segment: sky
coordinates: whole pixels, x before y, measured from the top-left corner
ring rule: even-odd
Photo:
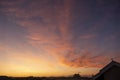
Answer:
[[[120,62],[120,34],[119,36],[120,30],[120,0],[0,0],[0,75],[17,76],[67,76],[72,75],[76,73],[80,73],[82,75],[93,75],[97,73],[100,69],[110,62],[112,57],[116,61]]]

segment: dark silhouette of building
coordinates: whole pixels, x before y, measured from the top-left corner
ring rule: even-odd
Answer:
[[[120,63],[117,62],[112,60],[111,62],[102,69],[101,68],[100,72],[93,77],[92,80],[120,80]]]

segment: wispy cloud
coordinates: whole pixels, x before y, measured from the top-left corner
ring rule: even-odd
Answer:
[[[77,34],[79,33],[81,32],[82,33],[82,30],[78,30],[78,32],[71,32],[75,29],[73,25],[71,25],[74,18],[75,19],[81,20],[81,24],[83,24],[89,18],[91,18],[90,14],[86,17],[88,11],[86,9],[82,10],[85,14],[81,13],[83,12],[78,12],[82,14],[82,15],[80,19],[79,19],[75,17],[77,16],[73,15],[74,11],[73,5],[75,5],[74,1],[72,0],[50,0],[54,2],[50,2],[47,0],[42,0],[38,1],[38,0],[31,3],[31,1],[27,0],[18,0],[14,2],[12,0],[10,3],[2,1],[2,3],[1,3],[3,7],[1,11],[10,18],[12,18],[13,22],[14,22],[23,28],[24,28],[27,33],[26,38],[27,38],[27,42],[39,50],[43,50],[44,53],[39,53],[42,54],[50,55],[53,57],[61,64],[67,65],[71,67],[99,67],[103,66],[104,63],[100,63],[105,59],[107,59],[104,55],[98,56],[95,55],[99,55],[100,51],[98,54],[94,54],[98,51],[96,50],[92,51],[90,50],[86,50],[89,47],[93,47],[95,44],[92,42],[87,41],[93,45],[86,44],[88,45],[84,45],[85,49],[85,50],[80,48],[82,46],[80,42],[84,41],[85,40],[93,39],[100,35],[98,35],[96,32],[90,32],[93,34],[84,34]],[[91,27],[91,31],[93,28],[95,31],[99,31],[99,28],[103,25],[104,25],[104,22],[102,20],[99,22],[94,23],[93,27]],[[85,26],[82,25],[82,28],[80,25],[79,29],[81,29]],[[106,18],[103,20],[107,21]],[[76,34],[78,35],[76,37],[75,34]],[[73,41],[76,40],[77,42]],[[84,30],[87,31],[87,29]],[[76,46],[79,45],[80,45],[80,46]],[[98,46],[97,49],[99,48]]]

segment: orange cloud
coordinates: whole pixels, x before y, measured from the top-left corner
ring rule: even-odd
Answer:
[[[98,63],[99,61],[103,60],[103,56],[101,56],[94,58],[90,58],[94,56],[94,51],[93,54],[89,51],[86,52],[76,53],[76,47],[73,42],[72,44],[73,37],[72,37],[73,35],[70,30],[71,26],[70,24],[72,20],[72,6],[74,2],[73,0],[64,0],[63,3],[59,0],[56,1],[56,4],[53,5],[48,2],[49,1],[43,0],[42,0],[40,4],[39,0],[37,3],[36,1],[32,3],[28,4],[27,4],[26,8],[22,8],[21,6],[24,2],[21,2],[21,5],[15,6],[17,7],[12,7],[17,3],[9,4],[13,6],[8,8],[2,11],[4,12],[9,15],[6,15],[10,17],[9,14],[10,14],[15,18],[14,22],[19,25],[25,29],[27,33],[26,36],[28,42],[33,46],[38,49],[43,50],[44,53],[39,53],[42,54],[50,55],[53,57],[59,62],[66,65],[73,67],[100,67],[103,64]],[[84,35],[79,38],[86,39],[87,39],[95,37],[97,35]],[[49,5],[49,7],[46,7],[44,6]],[[7,4],[4,3],[5,4],[4,6],[8,4],[6,3]],[[50,9],[51,7],[52,9],[52,10]],[[77,49],[79,48],[78,46]],[[86,47],[88,47],[87,45]],[[99,64],[99,66],[97,65]]]
[[[60,58],[63,64],[73,67],[77,67],[75,68],[82,67],[91,68],[93,67],[96,68],[94,67],[99,68],[103,67],[104,63],[105,65],[104,60],[106,59],[107,61],[107,57],[101,55],[97,56],[94,57],[94,54],[92,52],[84,51],[80,53],[69,53],[69,54],[65,56]]]

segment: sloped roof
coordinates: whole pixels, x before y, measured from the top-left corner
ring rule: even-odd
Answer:
[[[119,63],[115,61],[111,61],[110,63],[100,70],[100,72],[94,76],[92,80],[94,80],[99,77],[104,73],[111,68],[111,67],[116,66],[120,67],[120,63]]]

